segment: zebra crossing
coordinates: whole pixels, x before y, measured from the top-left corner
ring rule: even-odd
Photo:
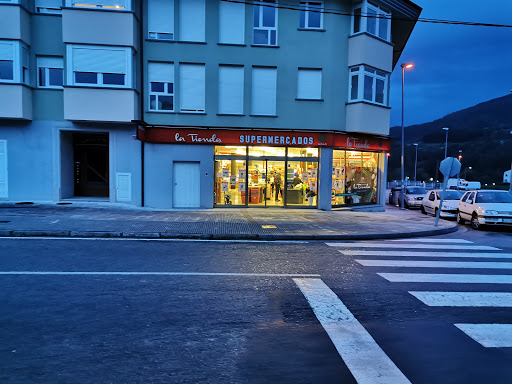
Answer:
[[[512,258],[512,253],[505,253],[499,248],[491,246],[477,245],[468,240],[456,239],[414,238],[406,239],[365,242],[329,242],[325,244],[331,247],[336,247],[339,252],[345,255],[354,257],[356,262],[364,267],[386,268],[375,273],[390,283],[432,283],[432,290],[425,291],[413,290],[407,292],[427,306],[448,308],[452,307],[512,308],[512,292],[507,292],[512,282],[512,274],[499,274],[498,272],[512,272],[512,262],[504,261]],[[499,348],[512,347],[512,324],[478,324],[456,323],[455,326],[475,341],[487,348]],[[436,284],[471,284],[471,291],[458,291],[436,290]],[[423,273],[424,268],[457,270],[458,273]],[[474,284],[489,284],[492,288],[492,292],[484,291],[474,292]],[[400,272],[389,272],[389,268],[401,268]],[[493,292],[498,284],[503,292]],[[457,261],[447,260],[445,258],[456,258]],[[404,273],[403,268],[412,270]],[[485,259],[478,262],[474,259]],[[474,269],[481,270],[475,273]]]

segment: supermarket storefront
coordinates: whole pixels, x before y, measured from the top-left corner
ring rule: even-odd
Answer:
[[[389,150],[389,140],[381,138],[356,134],[323,132],[260,131],[153,127],[145,127],[138,130],[138,138],[146,143],[159,144],[172,144],[175,153],[179,145],[186,146],[189,161],[196,148],[202,147],[195,158],[209,168],[213,159],[213,168],[208,174],[209,180],[192,181],[187,193],[194,196],[193,188],[200,189],[199,194],[211,186],[212,207],[279,207],[328,209],[356,205],[379,204],[379,194],[383,190],[385,162],[384,152]],[[187,159],[176,159],[180,164]]]

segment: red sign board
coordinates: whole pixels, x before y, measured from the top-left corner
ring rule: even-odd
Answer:
[[[137,139],[151,143],[192,144],[259,146],[320,147],[333,147],[348,148],[358,150],[389,150],[390,140],[369,136],[355,135],[344,133],[304,132],[258,131],[231,130],[213,129],[168,128],[159,127],[138,127]]]

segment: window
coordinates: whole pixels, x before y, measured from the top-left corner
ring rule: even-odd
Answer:
[[[27,47],[23,44],[17,41],[0,40],[0,82],[8,82],[29,84],[29,52]]]
[[[300,99],[314,100],[318,100],[322,99],[321,85],[322,85],[322,69],[313,69],[299,68],[298,73],[297,98]]]
[[[243,114],[244,94],[244,66],[229,66],[221,65],[219,68],[219,97],[218,114]]]
[[[205,0],[180,0],[179,7],[179,40],[183,41],[198,42],[205,42]]]
[[[180,64],[180,112],[188,112],[205,113],[205,64]]]
[[[45,88],[62,88],[63,84],[63,57],[37,57],[38,78],[37,81],[38,87]]]
[[[101,9],[117,11],[131,11],[131,0],[82,0],[78,1],[70,0],[66,0],[66,6],[71,7],[79,7],[95,9]]]
[[[269,116],[276,115],[276,97],[277,75],[277,68],[259,67],[253,67],[252,80],[252,115],[265,115]]]
[[[88,86],[131,87],[131,76],[132,54],[129,48],[78,46],[69,45],[67,58],[71,61],[68,66],[68,84],[75,85]]]
[[[244,32],[245,28],[245,4],[241,3],[233,3],[221,0],[219,0],[219,42],[227,44],[245,44],[245,36]]]
[[[62,0],[35,0],[35,11],[36,13],[57,14],[61,14],[62,12]]]
[[[323,2],[311,1],[300,1],[300,29],[323,29]]]
[[[152,63],[148,63],[149,91],[149,107],[150,111],[174,111],[174,64],[170,63]]]
[[[13,81],[14,79],[14,55],[15,57],[14,43],[5,41],[4,42],[0,41],[0,81],[10,80]]]
[[[148,34],[149,39],[164,40],[174,40],[174,0],[149,0],[148,7]]]
[[[349,101],[367,101],[383,105],[387,105],[388,85],[388,79],[389,75],[385,72],[377,70],[367,66],[359,66],[350,68],[350,80]]]
[[[253,5],[253,25],[254,29],[253,42],[254,45],[260,45],[277,46],[277,1],[273,0],[259,0],[253,2],[262,5]]]
[[[366,0],[364,0],[352,9],[352,35],[361,32],[367,32],[384,40],[390,41],[391,27],[391,13],[388,12]]]

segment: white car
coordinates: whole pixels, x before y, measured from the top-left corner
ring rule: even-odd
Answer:
[[[440,217],[450,218],[454,218],[457,216],[457,212],[459,201],[462,196],[462,192],[455,190],[446,190],[444,196],[443,203],[440,214]],[[430,213],[436,216],[439,208],[441,197],[443,194],[443,190],[432,190],[428,191],[422,201],[421,209],[422,213],[426,214]]]
[[[466,192],[458,204],[457,219],[460,224],[464,224],[468,219],[474,229],[479,229],[481,225],[507,225],[512,226],[512,193],[502,190],[474,190]]]

